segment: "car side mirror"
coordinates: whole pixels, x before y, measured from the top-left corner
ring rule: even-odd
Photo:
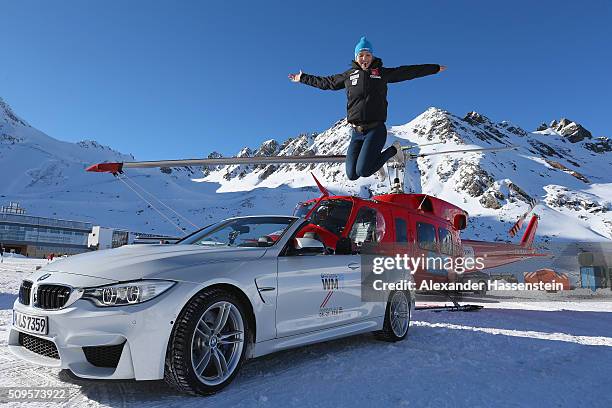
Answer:
[[[271,246],[274,242],[269,236],[263,236],[258,238],[258,242],[257,243],[259,247],[267,247]]]
[[[294,254],[298,255],[313,254],[325,254],[325,247],[323,243],[315,239],[311,238],[295,238],[294,243]]]

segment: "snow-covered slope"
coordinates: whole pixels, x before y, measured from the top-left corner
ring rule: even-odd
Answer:
[[[95,224],[129,229],[135,231],[182,235],[173,225],[168,222],[121,181],[108,174],[88,173],[84,169],[94,163],[106,161],[133,161],[134,157],[117,152],[94,141],[71,143],[59,141],[34,128],[17,116],[5,102],[0,99],[0,198],[1,205],[11,201],[17,201],[26,209],[27,214],[93,222]],[[136,188],[138,193],[181,227],[190,230],[229,215],[257,213],[261,211],[286,213],[296,202],[314,194],[312,188],[298,189],[281,188],[276,191],[265,189],[220,195],[215,192],[219,185],[211,183],[195,183],[191,178],[203,176],[199,169],[158,169],[129,171],[127,183],[134,181],[146,191]],[[185,218],[179,217],[146,193],[152,194]]]
[[[541,217],[539,234],[541,239],[595,240],[612,239],[612,176],[608,171],[612,166],[612,144],[608,138],[595,138],[578,124],[565,119],[542,126],[532,134],[507,122],[495,123],[475,112],[459,117],[439,109],[431,108],[406,124],[389,128],[388,145],[398,138],[404,144],[442,143],[421,148],[423,152],[517,144],[519,150],[491,153],[433,156],[410,162],[406,174],[406,186],[450,201],[468,210],[472,219],[465,236],[483,239],[507,239],[507,231],[521,213],[527,209],[531,197],[539,201],[536,211]],[[119,180],[109,175],[85,173],[85,166],[100,161],[128,161],[134,159],[92,141],[69,143],[58,141],[31,127],[0,100],[0,173],[13,175],[0,183],[0,201],[18,201],[32,214],[91,221],[98,224],[127,228],[138,231],[177,234],[175,229]],[[309,172],[314,173],[332,192],[367,196],[388,191],[388,186],[373,177],[352,181],[346,180],[343,164],[302,165],[221,166],[212,168],[188,168],[153,170],[129,170],[128,177],[191,221],[178,217],[140,189],[139,193],[182,227],[189,229],[228,215],[266,213],[290,213],[296,202],[319,195]],[[282,155],[344,154],[350,138],[350,127],[342,120],[320,134],[301,135],[281,141],[269,140],[257,148],[244,147],[237,156]],[[194,152],[194,156],[207,156],[202,152]]]

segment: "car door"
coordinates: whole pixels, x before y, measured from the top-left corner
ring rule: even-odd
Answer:
[[[361,281],[360,256],[353,255],[315,254],[317,255],[292,255],[278,256],[278,287],[276,321],[278,337],[283,337],[310,332],[349,323],[364,318],[367,313],[367,309],[361,301],[360,285]]]

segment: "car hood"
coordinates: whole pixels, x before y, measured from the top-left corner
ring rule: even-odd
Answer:
[[[53,262],[36,272],[41,275],[45,273],[56,272],[86,276],[113,281],[126,281],[145,278],[172,279],[172,271],[194,266],[220,262],[244,262],[259,258],[265,254],[267,248],[215,248],[192,245],[129,245],[113,249],[96,251],[73,256]]]

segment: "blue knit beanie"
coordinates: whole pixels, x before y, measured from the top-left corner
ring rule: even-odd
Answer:
[[[374,51],[371,43],[367,40],[365,36],[363,36],[356,45],[355,48],[355,59],[357,59],[357,57],[360,51],[364,50],[369,51],[372,55]]]

